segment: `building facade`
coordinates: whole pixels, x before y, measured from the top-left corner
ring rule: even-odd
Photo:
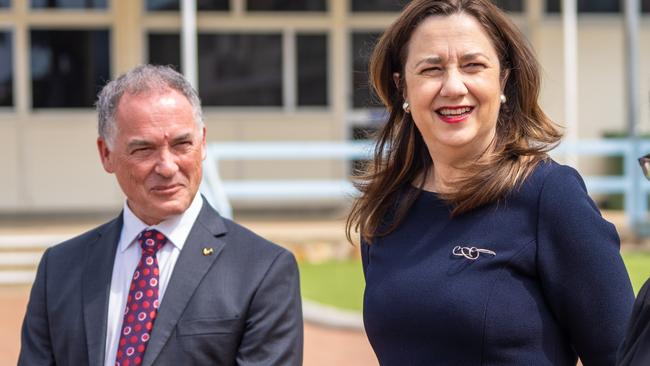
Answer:
[[[118,208],[124,199],[113,178],[102,170],[96,150],[96,117],[93,106],[97,93],[107,80],[141,63],[171,64],[181,69],[180,44],[181,17],[177,0],[0,0],[0,164],[4,167],[0,187],[0,214],[103,211]],[[375,127],[382,113],[367,86],[366,64],[375,39],[396,16],[404,0],[197,0],[198,66],[198,89],[203,103],[209,141],[343,141],[363,136],[363,130]],[[626,131],[623,15],[618,0],[578,1],[579,18],[578,39],[579,137],[590,138]],[[530,38],[543,67],[542,105],[553,119],[562,125],[564,106],[561,0],[497,1]],[[324,180],[349,174],[349,167],[334,162],[300,163],[300,167],[279,163],[271,167],[268,162],[247,161],[223,164],[221,172],[228,179],[270,179],[291,176]],[[650,0],[640,0],[640,37],[641,131],[648,131],[650,124]],[[531,16],[531,2],[542,8],[541,16]]]

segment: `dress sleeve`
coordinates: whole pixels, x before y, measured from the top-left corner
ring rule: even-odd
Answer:
[[[623,339],[626,325],[632,309],[634,296],[629,277],[619,252],[620,242],[615,226],[603,219],[597,207],[587,194],[584,182],[574,169],[564,166],[553,168],[546,178],[540,193],[538,206],[537,249],[538,270],[543,291],[553,314],[564,329],[584,366],[601,365],[614,365],[618,347]]]

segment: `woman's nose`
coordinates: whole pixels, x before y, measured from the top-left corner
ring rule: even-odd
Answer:
[[[445,97],[452,98],[466,95],[468,92],[462,73],[458,70],[452,69],[446,73],[441,90],[440,91],[440,95]]]

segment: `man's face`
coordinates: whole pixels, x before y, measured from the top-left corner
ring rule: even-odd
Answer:
[[[161,92],[153,92],[136,95],[125,93],[120,100],[115,118],[116,127],[110,148],[101,136],[97,142],[103,166],[107,172],[115,174],[119,184],[126,196],[129,207],[142,221],[149,225],[154,225],[172,216],[183,213],[189,206],[198,190],[202,175],[202,161],[205,157],[205,129],[198,128],[189,101],[177,91],[170,89]]]

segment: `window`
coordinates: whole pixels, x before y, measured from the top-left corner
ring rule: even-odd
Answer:
[[[199,93],[204,105],[209,106],[282,106],[283,101],[282,76],[282,37],[280,33],[268,34],[233,34],[219,33],[221,34],[199,34],[198,40],[199,58]]]
[[[13,106],[13,70],[12,51],[13,49],[11,33],[7,31],[0,31],[0,65],[6,65],[6,67],[0,67],[0,107]]]
[[[149,11],[178,11],[180,8],[180,0],[146,0],[146,9]],[[197,9],[205,11],[225,11],[229,10],[229,0],[197,0]]]
[[[247,10],[252,11],[327,11],[326,0],[247,0]]]
[[[107,9],[107,0],[31,0],[31,8],[52,8],[75,9]]]
[[[180,39],[180,35],[177,33],[149,33],[148,40],[149,63],[159,65],[165,65],[172,66],[178,71],[182,70],[181,60]]]
[[[372,91],[368,83],[368,62],[373,49],[381,33],[376,32],[372,33],[358,32],[352,33],[352,48],[351,52],[353,60],[353,67],[352,72],[353,74],[351,78],[352,82],[353,107],[358,108],[375,107],[382,105]]]
[[[493,3],[503,10],[511,12],[523,12],[523,1],[521,0],[493,0]]]
[[[623,8],[622,3],[618,0],[578,0],[577,5],[579,13],[617,13],[622,12]],[[550,13],[559,13],[561,10],[561,0],[546,0],[546,10]],[[646,13],[650,11],[650,0],[640,0],[641,11]]]
[[[409,2],[408,0],[351,0],[351,8],[352,12],[397,12],[401,10],[405,4]]]
[[[105,30],[51,30],[30,30],[31,46],[32,104],[34,108],[65,108],[92,107],[95,101],[97,93],[110,77],[109,60],[109,32]]]
[[[328,103],[328,73],[327,62],[328,58],[327,45],[327,36],[324,34],[300,34],[296,37],[297,51],[297,70],[298,76],[297,104],[300,106],[326,106]]]

